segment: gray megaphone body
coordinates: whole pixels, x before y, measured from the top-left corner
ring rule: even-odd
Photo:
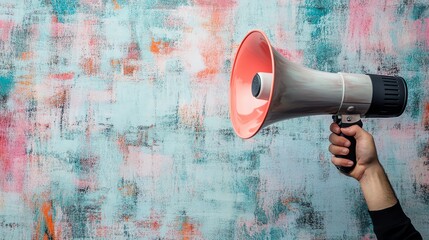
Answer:
[[[271,46],[267,37],[261,31],[255,30],[248,33],[242,42],[236,54],[231,75],[230,88],[230,116],[234,130],[239,137],[246,138],[251,138],[262,128],[279,121],[292,118],[315,115],[332,115],[340,127],[347,127],[356,124],[362,126],[361,118],[383,118],[400,116],[404,111],[407,101],[407,87],[403,78],[395,76],[343,73],[330,73],[307,68],[287,60]],[[344,136],[352,142],[347,156],[336,156],[351,159],[355,164],[351,167],[340,167],[341,171],[347,173],[353,170],[356,163],[355,148],[356,140],[352,137]]]

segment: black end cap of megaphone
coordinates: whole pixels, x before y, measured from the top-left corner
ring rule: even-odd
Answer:
[[[252,82],[252,86],[251,88],[252,94],[254,97],[258,97],[259,93],[260,95],[261,87],[261,78],[258,73],[256,73],[253,78]]]
[[[365,115],[365,117],[383,118],[390,117],[396,117],[401,115],[404,111],[407,103],[407,99],[408,95],[407,86],[405,81],[402,77],[396,76],[391,76],[368,74],[371,78],[373,89],[372,101],[369,109]]]

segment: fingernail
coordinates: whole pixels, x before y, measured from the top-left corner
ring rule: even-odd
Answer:
[[[350,147],[351,143],[352,142],[347,141],[346,143],[345,141],[345,147]]]
[[[351,161],[349,161],[345,164],[348,166],[353,166],[354,163]]]

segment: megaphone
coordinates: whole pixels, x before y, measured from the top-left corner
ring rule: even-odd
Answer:
[[[253,137],[261,129],[276,122],[292,118],[316,115],[331,115],[341,127],[347,127],[356,124],[362,126],[361,118],[383,118],[400,116],[406,107],[407,99],[407,87],[403,78],[395,76],[376,75],[370,74],[336,73],[325,72],[307,68],[298,64],[289,61],[272,47],[267,37],[262,31],[254,30],[247,34],[241,43],[235,56],[230,81],[230,117],[235,133],[240,137],[246,139]],[[348,137],[352,144],[348,155],[339,157],[348,158],[356,163],[355,154],[355,141],[354,137]],[[348,173],[356,166],[340,168],[340,171]]]

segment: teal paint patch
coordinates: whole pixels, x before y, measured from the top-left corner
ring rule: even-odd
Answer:
[[[319,41],[319,42],[311,47],[310,50],[314,55],[308,60],[310,60],[310,64],[317,69],[327,71],[333,72],[337,72],[341,71],[338,66],[337,61],[338,56],[341,52],[341,46],[337,45],[334,43],[327,42],[323,41]]]
[[[425,14],[425,13],[429,8],[429,6],[427,5],[421,4],[417,4],[407,3],[405,0],[405,2],[398,5],[396,12],[399,16],[406,14],[411,14],[411,19],[414,20],[424,18]]]
[[[122,219],[135,219],[137,211],[138,205],[137,207],[138,201],[138,195],[140,194],[141,190],[140,190],[136,181],[132,181],[123,179],[120,179],[120,181],[118,184],[118,188],[121,193],[121,203],[119,207],[118,213],[118,217]]]
[[[403,64],[402,71],[409,72],[418,73],[409,78],[405,76],[407,83],[409,94],[407,107],[406,111],[410,114],[413,119],[419,120],[422,113],[421,109],[422,109],[421,105],[425,95],[425,88],[422,87],[425,79],[425,76],[419,73],[427,72],[427,66],[429,66],[429,52],[428,52],[422,48],[418,47],[412,49],[405,54],[403,60],[402,58]]]
[[[0,75],[0,97],[3,98],[7,97],[10,93],[14,86],[14,75],[13,73],[9,73],[5,75]]]
[[[272,227],[269,233],[269,235],[271,239],[284,239],[285,237],[284,231],[281,229],[277,227],[273,227],[273,229]]]
[[[341,51],[341,46],[336,44],[327,42],[328,43],[320,43],[316,49],[316,60],[319,66],[323,66],[327,65],[330,68],[337,65],[337,58]]]
[[[424,12],[428,10],[429,8],[429,6],[425,5],[424,5],[417,4],[413,6],[412,15],[412,19],[415,20],[422,18],[423,15],[424,17]]]
[[[269,223],[269,220],[267,215],[262,207],[261,203],[258,203],[257,207],[256,208],[254,213],[256,221],[258,225],[267,224]]]
[[[323,17],[330,13],[332,6],[330,3],[328,3],[320,1],[311,1],[307,0],[304,7],[305,7],[305,20],[311,24],[319,24],[321,21],[322,17]]]
[[[406,4],[399,4],[396,10],[396,13],[399,15],[403,15],[405,11],[406,7]]]
[[[288,209],[286,205],[280,200],[282,199],[278,199],[274,205],[273,205],[272,209],[273,211],[273,215],[276,220],[278,220],[282,213],[283,214],[287,214]]]
[[[338,70],[337,58],[341,51],[341,46],[338,41],[334,42],[330,39],[335,39],[338,37],[332,38],[332,35],[337,35],[334,31],[329,31],[325,24],[327,20],[324,17],[328,15],[337,8],[342,7],[333,3],[326,3],[322,1],[311,1],[307,0],[302,8],[301,17],[309,24],[310,30],[310,36],[309,47],[305,51],[306,66],[326,71]]]
[[[306,20],[311,24],[316,24],[320,23],[321,18],[326,15],[329,11],[325,8],[311,7],[307,7],[306,10],[307,14],[307,18]]]
[[[75,14],[77,9],[77,1],[67,1],[55,0],[51,0],[51,5],[52,3],[53,10],[58,19],[59,22],[63,23],[65,22],[65,18],[66,16]]]
[[[246,178],[243,179],[245,180],[241,182],[241,185],[237,186],[237,189],[233,189],[237,192],[242,193],[246,196],[246,201],[251,202],[255,201],[257,198],[258,187],[260,183],[260,178],[258,177],[254,177],[250,176]]]
[[[90,197],[88,197],[88,192],[80,190],[74,195],[75,204],[68,206],[63,209],[64,214],[69,217],[71,228],[73,231],[71,235],[72,238],[79,238],[81,239],[89,237],[89,228],[87,218],[88,212],[95,213],[100,211],[101,206],[95,201],[91,201]]]
[[[405,56],[404,61],[405,59],[406,70],[419,72],[419,71],[423,70],[422,67],[429,66],[429,51],[428,51],[423,47],[418,47],[411,49]]]
[[[29,41],[30,31],[29,27],[30,23],[27,24],[19,28],[14,28],[12,32],[12,36],[11,37],[15,55],[16,58],[19,58],[23,55],[21,54],[28,51],[28,45]]]
[[[408,101],[407,106],[405,111],[409,113],[412,118],[416,120],[420,120],[421,110],[421,106],[422,100],[424,96],[424,89],[420,86],[422,86],[422,80],[420,76],[415,76],[411,78],[406,80],[408,89]]]

